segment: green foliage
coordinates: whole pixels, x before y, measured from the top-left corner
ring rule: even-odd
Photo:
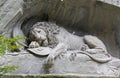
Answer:
[[[2,19],[0,16],[0,21]]]
[[[4,36],[0,36],[0,56],[4,55],[5,51],[8,50],[13,51],[20,48],[22,46],[18,45],[15,44],[17,41],[25,39],[25,38],[18,36],[14,38],[9,38]],[[0,65],[0,76],[1,76],[9,71],[13,71],[19,68],[16,66],[4,66]]]
[[[15,42],[16,42],[20,40],[24,39],[26,38],[23,38],[19,36],[18,36],[14,38],[9,38],[4,36],[0,36],[0,56],[4,55],[4,54],[6,50],[11,50],[12,51],[16,49],[18,49],[22,46],[16,45],[15,46]],[[6,73],[10,71],[13,71],[19,68],[16,66],[4,66],[0,65],[0,76],[1,76]],[[0,21],[2,19],[0,16]]]
[[[10,38],[3,36],[1,36],[0,39],[0,56],[3,55],[4,55],[5,51],[8,50],[13,51],[20,48],[21,46],[20,45],[16,45],[15,43],[20,40],[25,39],[25,38],[18,36],[14,38]]]
[[[19,68],[16,66],[4,66],[2,67],[1,65],[0,70],[0,75],[2,75],[10,71],[14,71]]]

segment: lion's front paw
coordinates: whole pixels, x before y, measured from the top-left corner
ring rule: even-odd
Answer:
[[[50,68],[50,66],[51,68],[54,63],[55,58],[54,55],[49,55],[45,61],[45,65]]]
[[[35,41],[32,41],[29,46],[29,48],[35,48],[39,47],[39,43]]]
[[[81,51],[87,51],[85,50],[89,49],[88,45],[85,44],[81,46]]]
[[[76,56],[77,56],[77,55],[76,51],[75,53],[71,53],[70,58],[69,56],[70,61],[74,61]]]

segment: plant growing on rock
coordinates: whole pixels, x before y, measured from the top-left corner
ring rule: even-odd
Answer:
[[[6,73],[10,71],[14,71],[18,69],[18,66],[4,66],[0,65],[0,76],[1,76]]]
[[[0,55],[4,55],[4,53],[8,50],[13,51],[20,48],[22,46],[19,45],[14,44],[18,41],[22,39],[25,39],[23,38],[19,36],[18,36],[14,38],[10,38],[3,36],[1,36],[0,39]]]
[[[12,51],[13,51],[20,48],[21,46],[20,45],[16,45],[15,43],[20,40],[25,39],[23,38],[19,36],[18,36],[14,38],[9,38],[4,36],[0,36],[0,56],[3,56],[7,50]],[[6,73],[10,71],[13,71],[19,68],[16,66],[4,66],[0,65],[0,76],[1,76]]]

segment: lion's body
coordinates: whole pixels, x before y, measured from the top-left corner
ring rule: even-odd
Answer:
[[[81,46],[85,44],[83,40],[83,37],[80,37],[76,35],[74,35],[70,33],[62,27],[58,27],[57,25],[52,23],[39,22],[32,27],[35,28],[35,27],[39,29],[39,28],[44,30],[47,34],[48,40],[48,46],[53,47],[51,48],[55,47],[58,43],[63,43],[69,48],[67,49],[74,50],[78,49],[76,50],[80,49]],[[31,35],[30,33],[29,35]]]
[[[106,62],[110,61],[111,60],[111,56],[109,55],[103,42],[96,37],[95,36],[87,35],[81,37],[76,35],[74,35],[70,33],[65,29],[62,27],[55,25],[57,24],[46,22],[39,22],[35,24],[31,27],[31,28],[28,35],[28,39],[31,41],[29,45],[28,44],[29,48],[43,47],[48,47],[54,49],[50,53],[47,59],[47,63],[52,63],[52,61],[54,61],[56,57],[60,55],[62,52],[67,51],[78,51],[75,53],[81,53],[86,55],[93,59],[94,61],[103,63]],[[98,58],[93,56],[92,54],[96,54],[99,53],[104,54],[108,56],[109,57],[104,59]]]

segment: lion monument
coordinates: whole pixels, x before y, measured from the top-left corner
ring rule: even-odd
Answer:
[[[111,56],[107,51],[105,46],[103,42],[95,36],[90,35],[80,36],[75,35],[69,32],[64,28],[57,25],[53,23],[47,22],[37,22],[37,23],[33,25],[30,29],[29,33],[28,34],[28,40],[27,38],[28,42],[29,42],[27,46],[28,46],[28,51],[30,51],[32,53],[39,55],[48,55],[46,62],[46,64],[54,64],[55,59],[61,55],[65,53],[71,53],[71,54],[74,60],[74,57],[76,57],[77,53],[81,53],[86,55],[90,57],[93,60],[100,63],[105,63],[111,60]],[[108,57],[104,57],[106,58],[102,57],[100,58],[93,56],[95,54],[103,54]]]

